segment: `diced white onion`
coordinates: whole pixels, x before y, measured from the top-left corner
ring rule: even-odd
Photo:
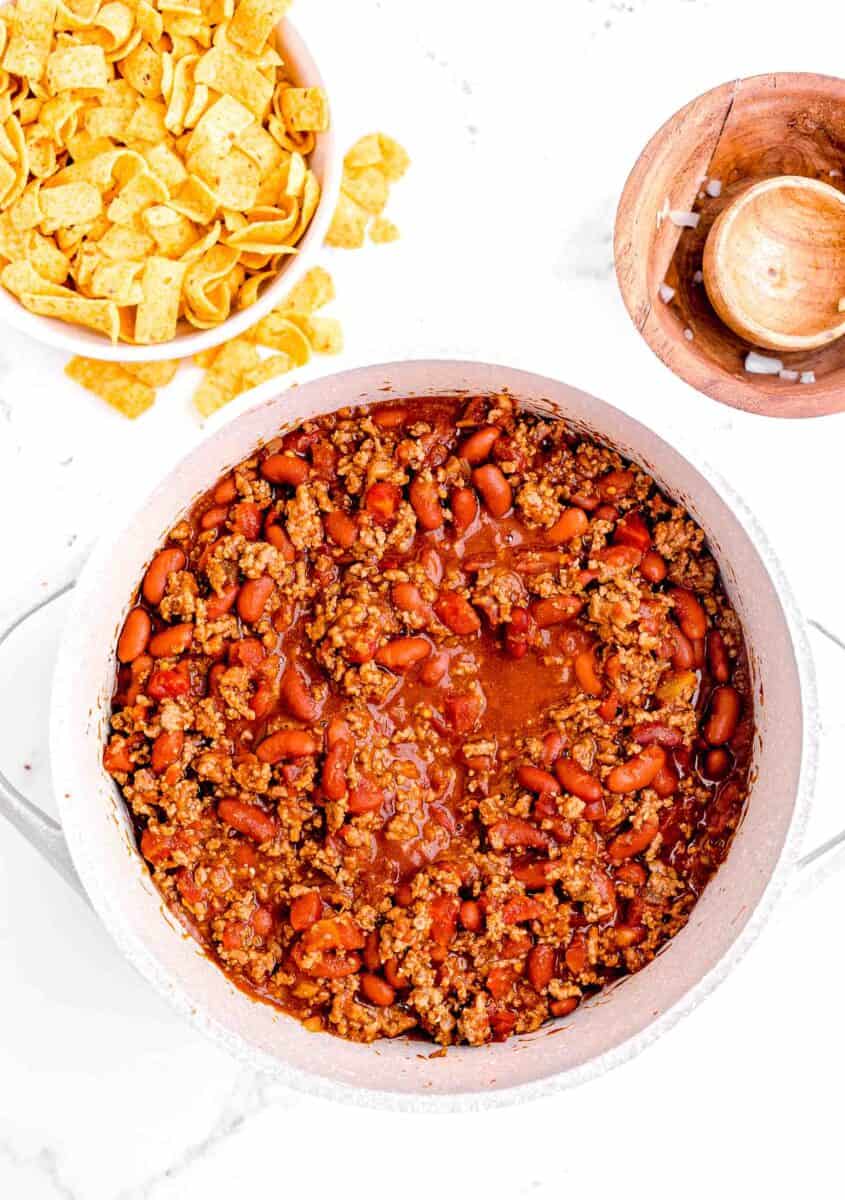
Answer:
[[[702,270],[697,270],[693,276],[693,282],[697,284],[702,283],[704,278]]]
[[[671,302],[676,293],[675,289],[671,287],[664,282],[660,284],[659,290],[659,294],[662,301],[667,304]]]
[[[799,373],[797,370],[785,369],[781,369],[779,372],[780,379],[786,382],[798,382],[799,378]]]
[[[716,179],[712,179],[707,182],[706,189],[708,195],[714,198],[718,198],[721,194],[722,190],[722,184],[721,180]]]
[[[781,360],[773,357],[762,355],[754,351],[750,351],[745,360],[745,369],[747,373],[766,375],[778,375],[783,368],[783,364]]]
[[[814,371],[806,371],[801,373],[800,378],[800,383],[805,384],[811,384],[816,382],[816,376]]]
[[[673,224],[679,227],[695,229],[698,225],[700,220],[700,214],[694,212],[679,210],[671,210],[668,215]]]
[[[694,340],[694,331],[690,328],[684,328],[684,336],[686,340],[690,341]]]

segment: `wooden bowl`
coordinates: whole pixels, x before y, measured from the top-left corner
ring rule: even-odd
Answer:
[[[615,263],[622,295],[635,326],[662,361],[684,381],[724,404],[768,416],[796,417],[817,416],[845,410],[845,338],[816,349],[777,353],[787,372],[814,373],[816,382],[802,383],[770,375],[749,374],[745,369],[746,355],[756,348],[728,327],[713,309],[703,285],[703,252],[708,233],[721,212],[754,183],[777,176],[792,175],[820,179],[845,192],[845,80],[813,74],[784,73],[733,81],[705,93],[674,115],[647,145],[625,185],[616,218]],[[671,210],[701,214],[697,228],[679,228],[666,214]],[[702,194],[705,180],[720,181],[720,195]],[[660,298],[661,283],[675,290],[669,303]]]

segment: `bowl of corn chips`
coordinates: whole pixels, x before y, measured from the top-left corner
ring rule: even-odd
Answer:
[[[323,78],[308,48],[284,13],[290,0],[19,0],[0,9],[0,319],[47,344],[98,360],[148,363],[198,354],[239,335],[270,311],[307,271],[323,241],[336,204],[340,171]]]

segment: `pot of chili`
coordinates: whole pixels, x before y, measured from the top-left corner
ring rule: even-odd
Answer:
[[[77,584],[53,682],[50,745],[62,832],[16,796],[2,795],[17,823],[87,895],[126,955],[152,984],[212,1037],[254,1065],[320,1095],[416,1109],[511,1102],[584,1081],[642,1049],[711,991],[757,935],[794,868],[812,785],[816,743],[812,669],[800,615],[762,530],[728,486],[622,411],[555,380],[497,365],[436,360],[392,363],[350,370],[265,399],[206,438],[94,552]],[[428,1054],[421,1035],[449,1049]]]

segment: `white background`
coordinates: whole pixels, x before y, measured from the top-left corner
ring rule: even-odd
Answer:
[[[841,1116],[844,873],[784,904],[756,947],[712,999],[638,1060],[583,1089],[520,1108],[450,1117],[418,1117],[338,1107],[261,1082],[215,1049],[167,1009],[125,963],[97,920],[8,826],[0,827],[0,1196],[12,1200],[207,1200],[261,1188],[262,1194],[429,1197],[544,1198],[566,1194],[699,1197],[751,1188],[760,1195],[796,1189],[815,1197],[839,1195]],[[407,144],[415,164],[389,201],[404,236],[398,245],[323,256],[335,276],[348,349],[341,360],[320,360],[318,370],[410,355],[455,354],[506,362],[564,378],[634,413],[671,438],[676,429],[729,477],[759,515],[783,560],[804,612],[844,634],[841,446],[845,417],[795,423],[749,418],[696,395],[657,363],[628,322],[612,275],[611,222],[626,172],[652,131],[692,96],[733,76],[780,69],[841,73],[845,55],[836,8],[827,0],[763,4],[749,0],[485,0],[300,0],[293,15],[333,79],[334,112],[343,143],[381,127]],[[202,434],[188,398],[197,373],[185,370],[147,415],[132,425],[62,377],[63,356],[0,327],[0,507],[3,545],[0,623],[77,571],[107,512],[140,494]],[[2,658],[1,761],[42,803],[51,804],[44,740],[49,673],[62,619],[61,605],[21,634]],[[845,732],[841,654],[813,632],[824,729],[822,767],[807,848],[845,823],[839,760]]]

